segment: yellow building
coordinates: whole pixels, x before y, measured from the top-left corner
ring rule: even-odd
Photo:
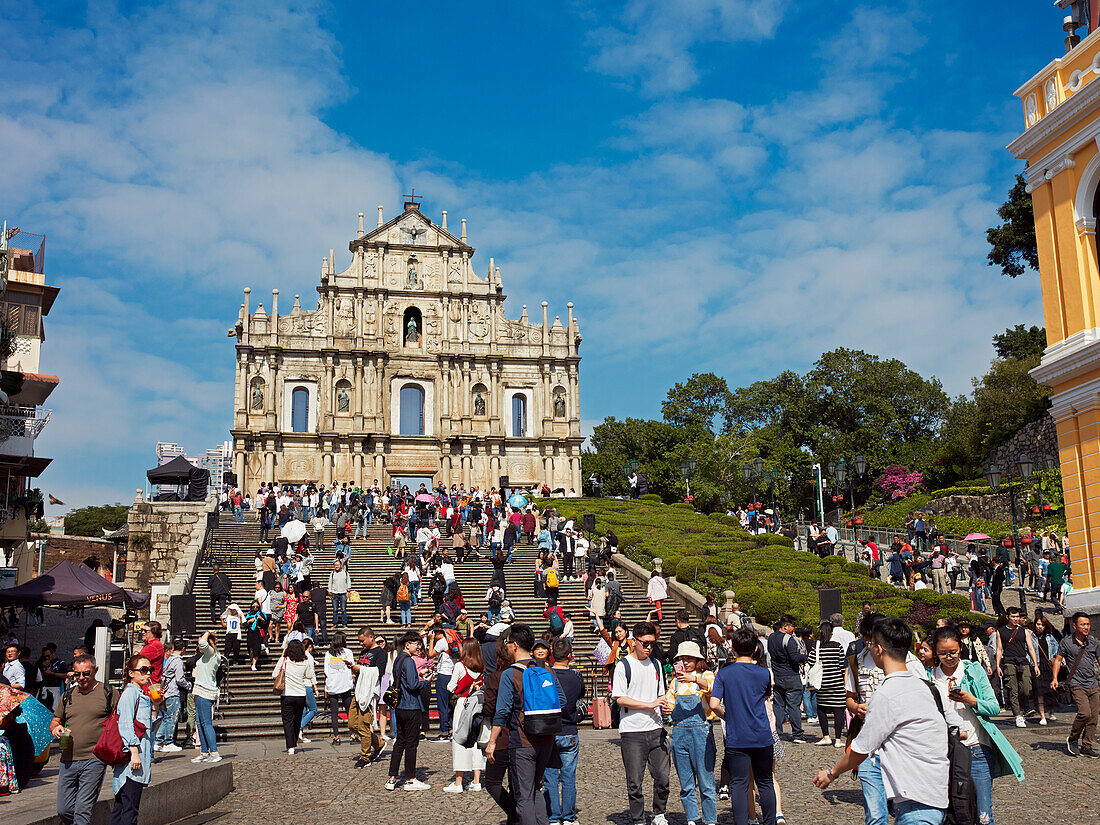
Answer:
[[[1027,187],[1033,201],[1045,323],[1048,345],[1032,376],[1053,388],[1051,413],[1056,422],[1066,504],[1067,530],[1075,585],[1066,607],[1096,612],[1100,607],[1100,274],[1098,270],[1097,219],[1100,208],[1100,31],[1094,31],[1065,55],[1049,64],[1015,91],[1023,105],[1025,131],[1008,146],[1015,156],[1027,161]]]

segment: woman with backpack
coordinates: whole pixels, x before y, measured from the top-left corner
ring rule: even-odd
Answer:
[[[294,755],[299,739],[306,702],[306,687],[316,685],[316,676],[312,660],[308,658],[301,640],[292,640],[288,645],[283,655],[276,664],[271,674],[272,678],[280,689],[280,707],[286,750],[289,755]]]
[[[332,743],[336,745],[340,744],[339,729],[339,709],[343,706],[345,714],[349,714],[352,694],[353,680],[351,665],[355,663],[353,655],[347,647],[345,634],[340,630],[333,633],[331,645],[325,655],[323,668],[325,676],[325,690],[330,710],[332,730]]]
[[[398,786],[398,772],[403,754],[405,758],[404,789],[410,791],[430,789],[430,785],[416,779],[417,753],[422,719],[424,714],[421,702],[421,693],[430,683],[426,678],[431,672],[426,667],[423,676],[412,657],[421,644],[420,636],[414,631],[408,631],[397,638],[395,645],[397,652],[392,669],[392,681],[384,697],[386,705],[395,708],[395,740],[391,753],[389,767],[389,777],[385,785],[385,790],[395,790]]]
[[[845,720],[846,700],[844,684],[845,653],[840,644],[832,639],[833,624],[827,620],[819,624],[819,640],[809,650],[809,658],[807,662],[807,676],[820,661],[821,673],[819,685],[816,689],[816,701],[817,717],[822,730],[822,739],[814,744],[821,746],[835,745],[838,749],[845,746]],[[834,739],[829,737],[829,726],[830,716],[833,720]]]
[[[263,611],[259,601],[253,600],[250,605],[249,612],[244,616],[243,625],[245,631],[249,656],[251,660],[251,670],[256,672],[261,651],[262,638],[267,626],[267,616]]]
[[[153,667],[149,659],[137,653],[126,664],[127,683],[117,703],[118,730],[122,743],[129,751],[130,759],[114,766],[112,785],[115,802],[110,818],[111,825],[137,825],[141,795],[151,780],[151,768],[153,763],[154,715],[158,715],[162,699],[152,700],[145,691],[150,683]],[[134,726],[139,723],[145,727],[144,732],[139,735]]]
[[[410,579],[408,572],[403,572],[397,589],[396,600],[400,613],[401,627],[406,628],[410,627],[412,622],[412,616],[411,612],[412,602],[411,603],[412,593]]]
[[[960,729],[963,744],[969,747],[971,755],[971,775],[976,790],[978,821],[993,823],[992,781],[997,777],[1012,774],[1022,783],[1024,776],[1021,759],[993,721],[1001,709],[985,670],[979,662],[961,660],[961,636],[956,628],[950,625],[936,629],[931,638],[936,665],[928,670],[929,677],[941,694],[941,702],[946,707],[949,703],[963,723]]]
[[[379,597],[380,613],[380,621],[385,624],[393,624],[392,615],[392,610],[396,605],[396,595],[400,582],[397,574],[393,574],[384,579]]]
[[[453,715],[456,720],[474,712],[475,704],[475,694],[483,688],[485,666],[480,644],[476,639],[468,638],[462,642],[461,655],[446,686],[446,692],[454,701]],[[476,739],[472,746],[466,747],[465,743],[452,738],[452,760],[455,773],[454,781],[443,789],[446,793],[461,793],[463,789],[463,779],[465,771],[472,771],[473,775],[468,791],[482,791],[481,773],[486,767],[485,755],[477,746]],[[466,724],[471,736],[477,730]]]

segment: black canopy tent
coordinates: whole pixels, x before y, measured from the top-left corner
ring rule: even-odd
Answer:
[[[50,605],[55,606],[125,606],[131,608],[140,608],[148,604],[150,598],[149,594],[128,591],[104,578],[86,565],[64,560],[55,565],[45,573],[15,588],[0,590],[0,604],[14,604],[26,606]]]
[[[209,471],[201,468],[195,467],[182,456],[176,457],[162,465],[147,471],[147,479],[151,485],[158,485],[186,487],[185,500],[190,501],[200,501],[205,500],[209,486]],[[167,500],[178,500],[179,496],[170,493],[168,497],[160,496],[156,498]]]

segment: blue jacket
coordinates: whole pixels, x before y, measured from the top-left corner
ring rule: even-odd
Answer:
[[[398,680],[399,699],[397,706],[397,710],[422,710],[422,706],[420,692],[431,683],[427,680],[421,680],[414,661],[412,657],[402,652],[395,661],[395,668],[394,679]]]

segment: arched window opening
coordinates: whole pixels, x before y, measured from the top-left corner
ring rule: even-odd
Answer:
[[[298,387],[293,390],[292,395],[292,412],[291,416],[292,432],[301,433],[308,432],[309,418],[309,392],[306,388]]]
[[[524,395],[518,394],[513,396],[512,401],[512,428],[513,436],[518,437],[525,437],[527,433],[527,401]]]
[[[565,389],[559,386],[554,390],[553,397],[553,417],[556,419],[565,419],[567,415],[567,398]]]
[[[350,382],[344,379],[337,382],[336,387],[335,409],[338,415],[346,415],[350,413],[351,405],[351,398],[352,386]]]
[[[423,322],[422,315],[419,309],[415,307],[409,307],[405,312],[403,316],[402,329],[402,340],[405,347],[420,347],[423,335]]]
[[[248,406],[251,411],[256,412],[261,412],[264,408],[264,382],[262,378],[257,377],[252,380],[250,390],[250,396]]]
[[[409,384],[400,389],[400,413],[399,434],[404,435],[424,435],[424,391],[419,385]]]

